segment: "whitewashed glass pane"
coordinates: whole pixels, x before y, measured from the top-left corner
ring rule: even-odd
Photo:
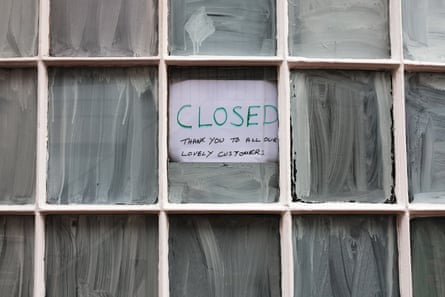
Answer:
[[[411,230],[411,252],[412,270],[413,292],[413,297],[438,297],[445,296],[445,288],[443,284],[445,277],[445,264],[444,260],[445,256],[445,218],[418,218],[411,221],[410,232]]]
[[[398,274],[398,259],[395,218],[390,216],[331,216],[310,215],[294,217],[293,222],[294,289],[294,296],[329,297],[343,296],[358,297],[374,297],[378,296],[393,297],[399,297]]]
[[[169,162],[168,167],[169,201],[176,203],[236,203],[259,202],[277,202],[279,197],[278,134],[278,121],[276,68],[253,68],[201,67],[199,68],[174,68],[170,70],[169,93]],[[258,96],[251,96],[256,92]]]
[[[33,297],[34,249],[34,216],[1,216],[0,219],[0,273],[0,291],[2,296]]]
[[[58,215],[56,216],[48,216],[46,220],[46,254],[45,258],[46,270],[46,297],[74,297],[101,296],[126,297],[131,296],[138,297],[157,296],[158,288],[158,237],[157,216],[129,215]]]
[[[192,0],[169,0],[169,46],[170,54],[175,55],[257,55],[266,56],[275,55],[276,49],[276,12],[275,1],[265,0],[202,0],[198,1]]]
[[[392,113],[391,81],[389,74],[380,72],[342,71],[295,71],[291,73],[292,174],[293,200],[307,201],[393,202],[393,187],[392,130]]]
[[[320,0],[316,1],[310,0],[289,0],[289,55],[319,58],[388,58],[390,54],[389,27],[389,13],[388,0]]]
[[[37,89],[36,85],[37,77],[35,69],[0,69],[0,76],[0,182],[0,204],[28,204],[34,202],[35,182],[36,144],[37,120]]]
[[[82,203],[111,204],[131,204],[154,203],[157,199],[157,70],[152,68],[54,68],[49,71],[50,90],[49,95],[49,153],[48,176],[48,202],[59,204]]]
[[[436,0],[405,0],[402,1],[403,23],[404,54],[406,59],[428,61],[445,62],[445,20],[444,16],[445,10],[445,2]]]
[[[23,57],[36,56],[38,47],[37,45],[38,35],[38,24],[39,0],[0,0],[0,57]]]
[[[75,0],[51,0],[50,27],[50,53],[54,56],[147,56],[156,55],[158,51],[158,0]]]
[[[169,262],[170,297],[187,297],[206,296],[221,297],[232,296],[255,297],[281,297],[279,227],[279,216],[241,215],[183,215],[170,216]]]
[[[406,124],[408,163],[408,169],[410,200],[414,202],[439,203],[445,203],[445,90],[445,74],[433,73],[406,73],[405,91],[406,103]]]

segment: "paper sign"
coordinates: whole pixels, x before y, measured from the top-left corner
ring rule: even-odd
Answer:
[[[270,81],[248,80],[188,80],[171,84],[170,88],[169,117],[169,150],[170,160],[180,162],[276,162],[278,158],[278,124],[277,91],[276,83]]]

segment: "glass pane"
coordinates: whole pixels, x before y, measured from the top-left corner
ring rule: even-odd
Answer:
[[[38,23],[39,1],[35,0],[0,0],[0,57],[23,57],[36,56],[38,47],[37,43],[38,37]]]
[[[54,68],[49,71],[50,90],[49,99],[49,139],[48,202],[60,204],[79,203],[118,204],[130,204],[155,203],[157,195],[157,70],[148,68],[104,68],[100,69],[88,68]]]
[[[390,74],[378,72],[342,71],[294,71],[291,76],[292,170],[293,192],[294,200],[311,201],[387,202],[392,200],[393,183],[392,172],[393,167],[392,152],[392,106]]]
[[[403,24],[404,54],[407,59],[428,61],[445,62],[445,20],[443,16],[445,11],[445,4],[443,1],[431,0],[425,0],[421,1],[415,0],[402,0]]]
[[[276,68],[232,68],[220,67],[218,68],[174,68],[170,71],[169,94],[169,169],[168,173],[169,185],[169,201],[177,203],[234,203],[257,202],[274,202],[278,200],[278,118]]]
[[[46,297],[107,296],[122,297],[135,296],[157,296],[158,264],[158,241],[157,220],[156,216],[128,215],[59,215],[47,217],[46,228]]]
[[[390,54],[389,29],[388,19],[389,13],[388,0],[320,0],[316,1],[310,0],[289,0],[289,55],[319,58],[388,58]]]
[[[410,200],[414,202],[441,203],[445,202],[445,115],[445,74],[434,73],[406,73],[405,95],[406,99],[406,125],[408,161],[408,169]]]
[[[189,0],[169,0],[169,32],[170,54],[175,55],[263,55],[275,55],[276,45],[276,14],[275,1],[265,0],[205,0],[201,1]]]
[[[445,253],[445,218],[422,218],[412,220],[410,229],[411,231],[411,250],[412,268],[413,290],[413,297],[438,297],[445,296],[445,288],[443,284],[445,277],[444,265]]]
[[[255,297],[280,297],[280,267],[279,216],[241,215],[195,215],[181,216],[171,216],[170,223],[169,256],[170,297],[184,297],[207,296],[221,297],[232,296]]]
[[[93,1],[87,0],[51,0],[50,39],[51,55],[58,56],[145,56],[156,55],[158,51],[158,35],[157,31],[158,21],[158,0],[97,0]]]
[[[34,249],[34,216],[2,216],[0,219],[0,250],[0,291],[2,296],[33,297]]]
[[[377,296],[394,297],[399,297],[398,274],[398,260],[395,218],[388,216],[332,216],[311,215],[294,217],[293,226],[294,278],[294,296],[331,297],[340,296],[363,297],[373,297]]]
[[[36,144],[37,120],[37,89],[36,85],[37,77],[35,69],[0,69],[0,137],[1,141],[0,148],[0,204],[29,204],[34,202],[35,182]]]

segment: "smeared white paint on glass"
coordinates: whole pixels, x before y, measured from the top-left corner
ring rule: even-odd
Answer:
[[[337,58],[388,58],[390,54],[389,31],[389,15],[388,0],[289,0],[289,54],[295,56]]]
[[[404,54],[407,59],[427,61],[445,62],[445,2],[438,0],[406,0],[402,1],[403,23]]]
[[[37,127],[37,78],[36,71],[31,69],[2,69],[0,72],[0,204],[24,204],[33,203],[35,190],[36,137]]]
[[[60,204],[81,203],[116,204],[154,203],[157,198],[157,75],[156,69],[144,68],[91,68],[87,69],[67,68],[50,69],[49,78],[50,83],[49,102],[49,153],[48,176],[48,202]]]
[[[34,258],[34,218],[31,216],[1,216],[0,220],[0,291],[2,296],[33,297],[33,282],[34,278],[33,274]]]
[[[37,56],[38,25],[39,1],[33,0],[2,0],[0,3],[0,57],[22,57]]]
[[[257,55],[275,55],[276,43],[276,14],[275,1],[265,0],[218,0],[170,0],[169,5],[169,37],[170,53],[174,55]]]
[[[339,201],[384,202],[392,199],[393,180],[392,175],[392,103],[390,78],[388,74],[377,72],[308,71],[300,72],[295,71],[291,75],[292,152],[293,156],[292,168],[293,194],[295,199],[305,201]]]
[[[249,297],[280,297],[280,287],[279,218],[271,216],[241,215],[221,215],[203,216],[191,215],[187,216],[170,216],[169,256],[170,297],[179,297],[211,296],[216,297],[238,296]]]
[[[408,168],[410,199],[414,202],[441,203],[445,203],[445,75],[437,73],[407,73],[405,86],[406,106],[407,144],[408,160]]]
[[[158,288],[158,235],[157,220],[155,216],[127,215],[62,215],[58,216],[48,216],[46,224],[46,297],[89,297],[93,296],[102,297],[108,296],[121,297],[136,296],[134,297],[157,296]]]
[[[399,297],[397,263],[398,256],[396,234],[396,226],[394,217],[386,216],[310,216],[294,216],[293,223],[294,290],[295,296],[327,297],[343,296],[356,297],[373,297],[377,296],[394,297]]]
[[[445,254],[445,222],[444,218],[418,218],[411,221],[411,257],[412,265],[413,297],[438,297],[445,296],[445,284],[444,286],[445,268],[444,262]]]
[[[157,12],[158,0],[152,0],[79,0],[75,1],[65,0],[51,0],[51,7],[50,33],[51,55],[58,56],[148,56],[157,54],[158,40],[157,28],[158,20]]]
[[[279,196],[278,179],[279,167],[277,162],[241,163],[236,162],[232,159],[230,163],[220,162],[211,163],[195,162],[169,162],[168,178],[169,182],[169,201],[176,203],[236,203],[259,202],[277,202]],[[212,80],[237,81],[241,84],[243,80],[254,81],[264,81],[275,85],[277,73],[275,68],[256,67],[252,68],[240,67],[192,67],[190,68],[172,68],[169,75],[170,85],[187,80]],[[214,90],[229,95],[238,93],[229,88],[219,88]],[[211,98],[223,98],[222,93]],[[258,104],[262,104],[262,100],[258,100]],[[210,135],[207,131],[203,136]],[[218,132],[213,135],[218,137]],[[246,88],[243,92],[249,92]]]
[[[244,164],[230,163],[225,164],[217,163],[183,163],[169,162],[169,201],[176,203],[234,203],[257,202],[274,202],[278,201],[279,195],[279,190],[278,186],[279,180],[277,163],[242,163]]]

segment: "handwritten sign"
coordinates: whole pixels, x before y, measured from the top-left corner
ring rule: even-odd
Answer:
[[[278,160],[278,124],[277,91],[276,83],[269,81],[245,80],[188,80],[174,83],[170,86],[169,121],[169,153],[171,161],[184,162],[274,162]]]

